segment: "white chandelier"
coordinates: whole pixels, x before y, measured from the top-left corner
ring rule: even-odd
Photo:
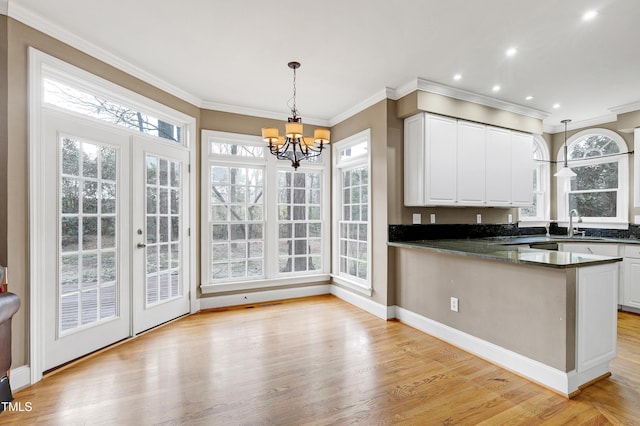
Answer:
[[[294,169],[298,169],[301,160],[307,159],[318,156],[330,141],[330,130],[321,128],[315,129],[313,138],[303,136],[303,126],[296,107],[296,70],[300,67],[301,63],[293,61],[288,63],[288,67],[293,70],[293,95],[290,101],[291,116],[285,126],[285,136],[280,136],[277,128],[262,128],[262,139],[267,142],[271,153],[281,160],[290,160]]]

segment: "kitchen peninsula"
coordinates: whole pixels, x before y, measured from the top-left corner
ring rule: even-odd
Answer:
[[[616,353],[618,263],[622,258],[529,248],[528,239],[477,238],[469,239],[403,241],[390,242],[396,259],[395,275],[397,318],[406,323],[569,397],[576,395],[581,388],[595,381],[609,376],[609,363]]]

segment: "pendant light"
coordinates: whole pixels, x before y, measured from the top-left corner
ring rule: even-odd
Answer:
[[[327,148],[330,141],[330,130],[321,128],[315,129],[313,137],[307,137],[303,136],[303,125],[296,106],[296,71],[300,66],[299,62],[292,61],[288,63],[288,67],[293,70],[293,88],[292,105],[290,105],[291,115],[285,125],[285,136],[280,136],[277,128],[262,128],[262,134],[263,140],[268,143],[269,151],[280,160],[290,160],[293,167],[296,170],[300,165],[300,161],[320,155],[323,149]]]
[[[573,177],[577,176],[576,173],[571,170],[568,166],[567,143],[567,124],[572,121],[569,119],[565,119],[560,122],[563,123],[565,127],[564,134],[564,166],[558,172],[553,175],[559,177]]]

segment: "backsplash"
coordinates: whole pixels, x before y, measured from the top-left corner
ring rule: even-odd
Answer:
[[[544,227],[520,227],[516,224],[419,224],[417,225],[389,225],[388,236],[388,242],[440,239],[461,239],[482,238],[502,236],[544,235],[546,231]],[[582,229],[586,231],[585,236],[630,239],[640,239],[640,225],[630,225],[628,230],[604,229]],[[559,227],[555,222],[550,225],[550,235],[567,235],[567,227]]]

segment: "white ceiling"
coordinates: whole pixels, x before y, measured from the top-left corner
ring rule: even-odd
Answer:
[[[275,0],[135,0],[88,1],[84,0],[8,0],[8,15],[34,26],[201,106],[246,112],[264,116],[285,115],[292,90],[292,73],[286,63],[299,60],[297,104],[304,121],[333,123],[347,111],[383,93],[385,88],[400,89],[420,78],[548,113],[544,128],[558,132],[560,119],[571,118],[573,126],[614,120],[616,107],[639,103],[623,110],[640,108],[640,0],[336,0]],[[582,21],[582,14],[592,8],[600,13],[591,21]],[[504,52],[511,46],[517,47],[517,54],[508,58]],[[495,84],[502,86],[498,93],[491,91]],[[455,73],[463,74],[459,81],[452,80]]]

